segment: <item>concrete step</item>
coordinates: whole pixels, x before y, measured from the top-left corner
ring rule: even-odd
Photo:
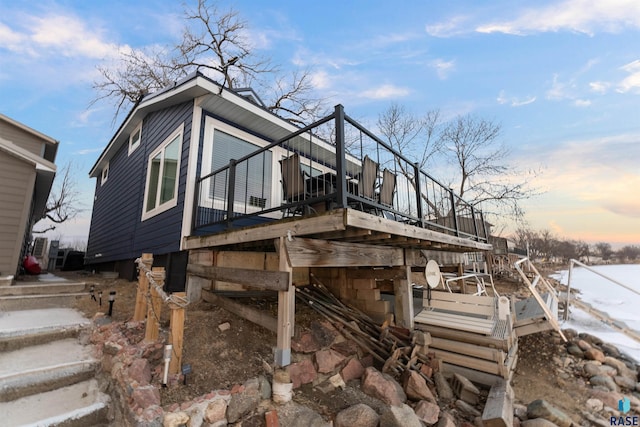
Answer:
[[[0,401],[5,402],[17,399],[25,396],[44,392],[69,385],[92,378],[99,363],[92,355],[92,348],[81,344],[78,339],[70,338],[44,344],[27,347],[12,351],[0,353]]]
[[[9,351],[37,344],[42,344],[56,340],[78,336],[80,331],[90,328],[91,322],[78,311],[68,308],[51,308],[47,309],[12,311],[0,311],[0,351]]]
[[[2,425],[13,426],[49,426],[82,427],[89,426],[108,425],[107,417],[108,413],[109,396],[100,391],[97,381],[93,379],[51,391],[24,397],[8,402],[0,402],[0,414],[2,414]]]
[[[71,293],[80,293],[89,290],[85,282],[68,282],[52,283],[32,282],[30,283],[0,287],[0,296],[14,296],[27,295],[48,294]]]
[[[87,292],[81,293],[49,294],[10,296],[0,296],[0,310],[5,311],[9,311],[26,310],[43,308],[66,307],[71,307],[77,298],[89,297]]]

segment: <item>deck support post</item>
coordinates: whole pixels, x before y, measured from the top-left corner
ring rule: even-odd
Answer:
[[[294,330],[295,316],[295,289],[292,283],[292,268],[289,262],[285,245],[284,236],[275,241],[278,249],[279,261],[279,271],[289,273],[288,278],[288,291],[278,291],[278,307],[277,330],[277,346],[275,352],[275,362],[276,366],[283,367],[291,364],[291,338]]]
[[[413,296],[411,280],[411,266],[404,266],[405,278],[394,280],[395,308],[395,314],[396,322],[403,327],[412,330],[414,326],[414,317]]]
[[[170,335],[169,340],[172,345],[172,350],[173,354],[170,363],[169,370],[171,374],[177,374],[181,372],[184,337],[185,308],[171,303],[169,306],[171,310],[170,319]],[[171,295],[184,298],[187,294],[183,292],[176,292]]]
[[[151,301],[147,305],[147,317],[144,342],[153,342],[158,341],[160,320],[162,305],[162,298],[154,286],[150,286]],[[152,274],[154,282],[161,288],[164,286],[165,275],[165,271],[164,267],[152,267]]]
[[[145,273],[142,269],[139,269],[136,302],[133,319],[133,321],[143,321],[147,313],[147,296],[149,285],[148,279]],[[149,253],[142,253],[141,260],[148,270],[150,270],[153,263],[153,254]]]

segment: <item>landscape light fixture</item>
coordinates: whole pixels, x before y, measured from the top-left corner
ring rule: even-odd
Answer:
[[[102,306],[102,297],[103,293],[101,289],[98,293],[99,305]]]
[[[112,312],[113,306],[115,299],[116,291],[111,291],[110,290],[108,299],[109,301],[109,307],[108,316],[112,317]]]
[[[96,301],[95,290],[95,285],[91,285],[89,289],[89,292],[91,300]]]
[[[169,364],[171,359],[172,353],[172,346],[171,344],[167,344],[164,348],[164,373],[162,383],[162,387],[167,387]]]
[[[192,368],[190,364],[183,364],[181,370],[183,377],[183,385],[187,385],[187,374],[189,374],[192,372]]]

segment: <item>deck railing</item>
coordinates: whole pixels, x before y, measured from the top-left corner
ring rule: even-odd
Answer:
[[[333,114],[267,145],[238,159],[231,159],[229,163],[197,179],[194,215],[193,234],[205,234],[225,229],[279,219],[284,216],[307,215],[326,210],[350,207],[416,226],[482,242],[488,242],[488,234],[482,212],[456,195],[452,190],[422,170],[416,164],[345,114],[342,105],[337,105]],[[289,191],[285,190],[281,170],[281,162],[298,153],[304,178],[296,189],[289,183]],[[378,169],[373,180],[374,188],[367,192],[361,187],[367,180],[362,177],[366,157],[376,163]],[[381,194],[390,194],[389,188],[392,184],[394,190],[389,200]]]

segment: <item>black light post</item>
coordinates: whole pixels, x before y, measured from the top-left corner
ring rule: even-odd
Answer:
[[[89,291],[91,300],[96,301],[95,290],[95,286],[93,285],[91,285]]]
[[[109,307],[108,316],[112,317],[112,312],[113,306],[115,299],[116,291],[110,291],[109,294]]]
[[[98,293],[99,305],[102,306],[102,298],[103,292],[100,290]]]

